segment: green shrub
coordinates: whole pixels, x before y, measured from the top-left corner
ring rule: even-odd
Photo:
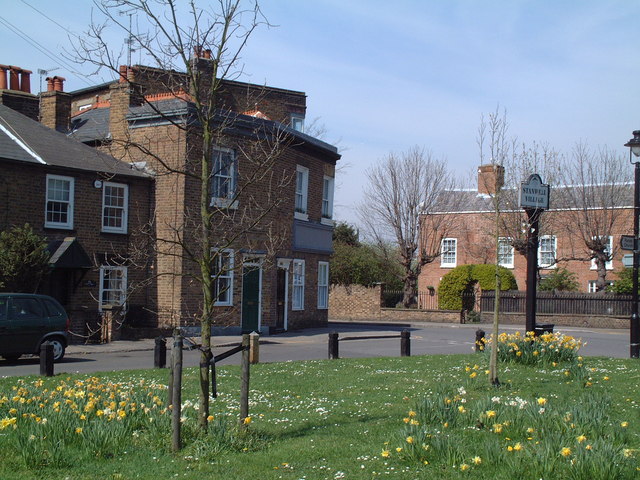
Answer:
[[[552,272],[541,281],[538,287],[539,291],[551,291],[555,290],[562,291],[578,291],[579,287],[575,273],[569,271],[565,268],[561,268]]]
[[[467,290],[473,285],[477,283],[482,290],[495,290],[496,286],[495,279],[495,266],[487,264],[474,264],[470,265],[462,265],[455,268],[445,275],[440,282],[438,293],[439,297],[439,309],[458,310],[462,309],[462,293]],[[498,267],[501,281],[501,290],[512,290],[517,289],[517,283],[511,271],[503,267]]]

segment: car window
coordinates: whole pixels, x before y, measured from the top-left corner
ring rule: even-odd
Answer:
[[[0,301],[0,322],[5,321],[6,321],[7,315],[7,305],[8,303],[7,298],[1,298]]]
[[[47,298],[42,299],[48,312],[48,316],[55,317],[65,316],[65,313],[61,306]]]
[[[40,318],[44,316],[42,307],[36,298],[18,297],[14,297],[12,300],[12,306],[13,314],[15,319],[28,318]]]

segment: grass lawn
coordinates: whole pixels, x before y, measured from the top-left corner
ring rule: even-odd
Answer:
[[[186,370],[183,382],[184,448],[179,454],[170,454],[169,418],[165,411],[167,370],[146,370],[75,376],[9,378],[0,380],[0,479],[165,479],[176,478],[273,479],[470,478],[604,478],[640,478],[640,364],[637,360],[585,359],[582,368],[575,365],[537,366],[506,363],[499,365],[501,388],[489,387],[485,372],[488,356],[478,354],[295,362],[254,365],[251,370],[250,423],[247,434],[238,434],[235,428],[239,413],[239,367],[218,368],[220,396],[211,404],[214,418],[208,436],[198,435],[194,427],[197,386],[196,370]]]

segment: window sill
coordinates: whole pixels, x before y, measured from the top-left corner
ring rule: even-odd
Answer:
[[[333,219],[322,217],[321,220],[321,224],[327,225],[330,226],[335,226],[335,222]]]
[[[457,266],[454,264],[441,264],[441,268],[450,269],[454,268]]]
[[[233,305],[232,303],[224,302],[216,302],[212,305],[215,307],[232,307]]]
[[[304,311],[304,308],[293,308],[292,306],[292,311]]]
[[[45,223],[44,226],[45,229],[49,229],[68,230],[72,230],[74,229],[73,225],[53,224],[49,224]]]
[[[309,219],[308,213],[294,212],[294,218],[300,220],[304,221],[308,221]]]
[[[114,234],[126,234],[129,232],[126,230],[118,230],[112,229],[114,230],[108,229],[103,229],[102,228],[101,233]]]
[[[239,204],[238,200],[232,200],[234,199],[215,197],[217,198],[212,198],[210,202],[210,206],[222,209],[228,209],[235,210],[239,208]]]

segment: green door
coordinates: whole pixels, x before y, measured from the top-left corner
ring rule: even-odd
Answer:
[[[242,322],[241,327],[243,333],[250,333],[259,330],[260,304],[260,286],[261,274],[259,266],[245,266],[243,270],[243,274],[242,315]]]

